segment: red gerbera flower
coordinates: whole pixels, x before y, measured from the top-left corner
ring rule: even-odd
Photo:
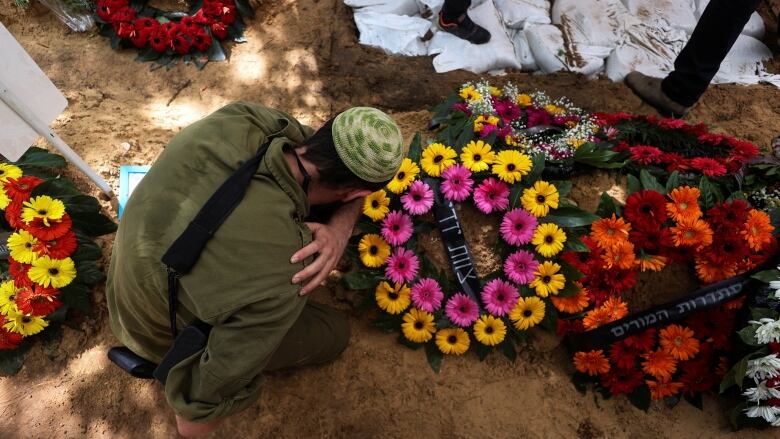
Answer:
[[[59,299],[59,290],[52,288],[46,288],[36,284],[34,287],[25,287],[18,289],[15,297],[15,301],[18,309],[24,313],[36,316],[45,316],[52,313],[63,304]]]
[[[6,220],[11,227],[15,229],[22,228],[24,224],[21,218],[21,214],[23,206],[23,201],[13,201],[5,208],[5,216]]]
[[[571,319],[573,320],[557,319],[557,333],[559,337],[565,337],[571,334],[575,334],[584,332],[584,327],[581,319]]]
[[[0,313],[0,350],[11,350],[17,348],[21,343],[23,339],[23,335],[13,332],[9,331],[3,328],[3,324],[5,323],[5,317]]]
[[[735,325],[736,317],[735,312],[727,310],[722,307],[718,307],[694,315],[686,321],[687,325],[693,330],[696,337],[711,343],[714,348],[719,349],[728,349],[731,344],[731,335]]]
[[[621,293],[630,289],[636,285],[636,270],[607,270],[609,271],[604,271],[603,282],[608,287],[611,292]]]
[[[69,215],[65,213],[60,221],[49,220],[49,225],[45,225],[42,218],[36,218],[29,222],[30,223],[23,224],[23,228],[40,240],[49,241],[63,237],[72,227],[72,221]]]
[[[627,345],[624,340],[613,343],[609,352],[609,358],[618,368],[625,369],[633,369],[635,366],[635,362],[638,352],[635,347]]]
[[[727,141],[732,150],[731,152],[731,156],[743,162],[747,161],[755,157],[759,154],[759,150],[757,146],[749,142],[732,138],[729,138]]]
[[[205,52],[212,44],[212,37],[201,27],[192,37],[192,44],[197,52]]]
[[[706,249],[706,257],[715,264],[722,265],[734,265],[741,261],[750,254],[750,249],[747,243],[742,236],[726,233],[716,233],[712,244]]]
[[[624,339],[624,343],[628,346],[640,352],[648,351],[654,348],[656,343],[656,328],[650,328],[639,334],[627,337]]]
[[[38,244],[33,247],[33,250],[37,252],[39,256],[48,256],[54,259],[62,259],[71,255],[77,249],[77,238],[74,232],[70,229],[66,234],[59,238],[49,241],[39,241]]]
[[[600,377],[601,384],[610,391],[611,396],[630,393],[640,386],[644,384],[644,375],[642,372],[635,369],[616,369],[606,374],[602,374]]]
[[[13,202],[22,203],[30,198],[32,190],[43,182],[43,180],[37,177],[31,176],[23,176],[17,179],[9,178],[5,185],[6,192]]]
[[[648,165],[658,163],[660,163],[663,156],[663,151],[656,147],[643,145],[636,145],[631,148],[631,159],[635,162],[642,165]]]
[[[697,137],[707,132],[708,131],[707,126],[703,123],[700,122],[694,125],[686,124],[683,128],[682,126],[682,131],[687,134],[692,136]]]
[[[162,26],[159,26],[151,31],[149,38],[149,44],[156,52],[160,53],[164,53],[167,49],[170,44],[170,37],[166,29]]]
[[[707,215],[708,221],[712,226],[715,231],[722,230],[732,230],[736,228],[740,228],[745,224],[748,215],[749,207],[746,201],[739,199],[729,202],[721,203],[713,207],[707,211]]]
[[[668,130],[672,130],[685,128],[687,124],[683,120],[679,119],[671,118],[663,118],[658,121],[657,126],[663,129]]]
[[[686,171],[690,169],[690,165],[688,160],[680,154],[674,153],[664,153],[661,159],[661,163],[667,164],[666,169],[668,172],[679,171]]]
[[[705,175],[713,177],[716,177],[725,175],[727,171],[726,167],[721,164],[718,160],[710,158],[704,157],[698,157],[691,160],[691,166],[695,169],[701,172]]]
[[[21,288],[22,287],[28,287],[32,285],[32,281],[29,279],[28,272],[32,265],[20,263],[9,256],[9,273],[13,278],[16,286]]]
[[[627,198],[624,210],[624,215],[632,224],[632,228],[647,224],[659,225],[666,220],[666,198],[661,194],[652,190],[642,190],[632,194]]]
[[[660,227],[652,225],[638,223],[639,227],[629,233],[629,241],[634,244],[637,249],[641,249],[650,254],[656,255],[661,254],[668,249],[674,247],[671,231],[668,227]]]

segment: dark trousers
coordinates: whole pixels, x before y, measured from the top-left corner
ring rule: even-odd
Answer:
[[[456,21],[462,15],[466,13],[471,4],[471,0],[445,0],[442,8],[441,13],[444,19],[448,22],[452,22]]]
[[[728,53],[761,0],[711,0],[698,22],[688,42],[675,60],[674,69],[662,82],[662,90],[672,100],[684,106],[691,106],[698,101],[719,69],[721,63]]]

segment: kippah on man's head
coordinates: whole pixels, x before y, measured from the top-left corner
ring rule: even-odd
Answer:
[[[355,107],[342,112],[334,119],[332,127],[332,136],[336,151],[343,162],[356,176],[368,182],[377,183],[388,181],[393,177],[400,167],[404,154],[403,139],[399,128],[392,118],[380,110],[368,107]]]

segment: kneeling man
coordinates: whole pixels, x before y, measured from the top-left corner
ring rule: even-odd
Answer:
[[[160,363],[172,347],[173,336],[194,323],[206,328],[203,348],[173,364],[163,378],[166,398],[175,413],[180,434],[191,437],[209,433],[227,416],[247,408],[259,398],[263,372],[331,361],[345,349],[349,338],[348,320],[333,309],[307,301],[305,295],[322,282],[340,258],[360,210],[362,198],[389,182],[400,166],[404,152],[399,128],[391,118],[377,109],[361,107],[344,111],[315,132],[285,113],[254,104],[241,102],[231,104],[177,133],[133,193],[125,209],[115,241],[108,278],[107,295],[111,329],[128,349],[151,362]],[[196,262],[188,272],[172,272],[170,262],[163,261],[176,241],[178,252],[194,248]],[[199,219],[208,205],[222,211],[216,227],[203,227]],[[310,208],[325,207],[332,213],[328,222],[308,222]],[[243,172],[246,178],[234,208],[222,206],[236,189],[237,174]],[[200,251],[194,242],[207,235]],[[260,157],[258,166],[249,162]]]

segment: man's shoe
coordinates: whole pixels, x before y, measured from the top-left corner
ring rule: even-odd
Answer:
[[[485,29],[473,22],[467,14],[461,15],[456,22],[446,22],[440,12],[438,23],[440,28],[444,31],[452,34],[460,38],[468,41],[474,44],[483,44],[488,42],[491,37],[490,33]]]
[[[646,103],[653,107],[664,116],[683,117],[691,108],[680,104],[671,99],[663,92],[661,87],[662,79],[648,76],[636,71],[632,71],[626,76],[624,82],[630,89]]]

